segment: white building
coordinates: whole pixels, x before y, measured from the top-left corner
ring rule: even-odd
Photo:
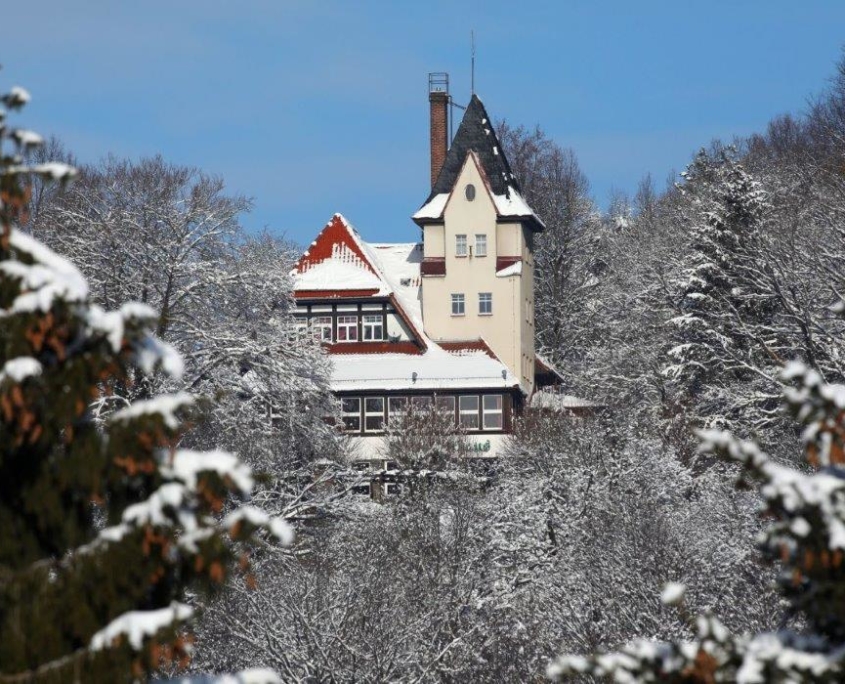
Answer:
[[[512,426],[512,419],[534,391],[537,373],[554,374],[535,358],[533,236],[544,227],[522,196],[483,104],[474,94],[450,147],[448,143],[449,92],[436,86],[430,88],[432,159],[432,187],[429,196],[412,218],[423,229],[421,244],[369,244],[341,214],[335,214],[300,259],[293,272],[298,319],[325,343],[333,359],[332,389],[340,398],[345,429],[361,437],[361,457],[376,456],[384,423],[409,403],[434,403],[470,432],[478,450],[492,455]]]

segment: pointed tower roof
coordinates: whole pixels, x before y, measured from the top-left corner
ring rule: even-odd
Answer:
[[[413,218],[419,224],[440,219],[448,197],[452,192],[469,155],[473,153],[485,177],[485,181],[494,200],[500,217],[507,218],[530,219],[534,230],[543,230],[543,224],[521,196],[519,184],[500,144],[491,120],[480,98],[473,94],[437,179],[427,200]]]
[[[451,192],[465,163],[467,155],[471,150],[475,152],[489,180],[492,193],[500,195],[508,195],[511,187],[519,191],[518,183],[503,152],[492,123],[480,98],[473,94],[456,134],[449,149],[444,163],[430,195],[429,200],[438,194]]]

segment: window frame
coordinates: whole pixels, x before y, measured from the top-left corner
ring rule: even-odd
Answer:
[[[364,433],[368,434],[383,433],[385,428],[385,414],[386,400],[384,396],[365,396],[363,406],[363,420],[362,424]],[[368,420],[371,418],[376,418],[380,420],[379,427],[372,429],[368,427]],[[380,410],[370,410],[368,404],[372,401],[381,401],[381,406]]]
[[[464,293],[451,293],[451,316],[466,316],[466,299]],[[455,310],[459,307],[459,311]]]
[[[384,318],[381,313],[375,314],[363,313],[361,317],[362,341],[382,341],[385,339],[384,334]],[[376,337],[373,333],[377,330],[380,331],[380,336]],[[372,331],[373,336],[369,337],[367,336],[368,330]]]
[[[308,323],[314,334],[316,339],[321,342],[333,342],[334,337],[333,332],[333,320],[331,315],[320,315],[309,318]]]
[[[489,316],[493,314],[492,307],[492,302],[493,300],[491,292],[479,292],[478,295],[478,311],[479,315],[484,316]],[[489,305],[489,310],[485,311],[484,303]]]
[[[475,250],[474,257],[487,257],[487,234],[485,233],[483,234],[475,234]],[[483,244],[483,248],[481,247]]]
[[[504,431],[505,407],[504,396],[500,394],[487,394],[481,396],[481,419],[482,429],[486,431]],[[488,414],[490,416],[498,416],[499,426],[488,426],[487,419]],[[487,399],[494,399],[498,400],[498,406],[491,410],[487,408]]]
[[[358,336],[360,319],[358,314],[345,314],[337,316],[337,342],[342,343],[359,342]],[[341,330],[345,331],[346,340],[341,337]],[[354,332],[354,337],[350,338],[348,336],[349,331]]]
[[[455,256],[458,258],[464,258],[468,256],[468,234],[455,234]],[[461,253],[461,246],[464,249]]]
[[[469,432],[478,432],[481,428],[480,415],[481,401],[479,395],[460,395],[458,398],[458,422],[459,426],[465,429]],[[463,406],[465,400],[472,400],[475,399],[475,408],[466,410]],[[464,416],[472,416],[474,419],[474,426],[465,423]]]
[[[362,423],[361,409],[362,407],[361,400],[363,399],[359,396],[350,396],[346,397],[341,397],[341,405],[340,409],[341,417],[341,422],[343,425],[344,432],[357,433],[361,433]],[[357,402],[357,411],[346,410],[344,404],[346,401],[353,402]],[[349,427],[347,423],[347,418],[357,420],[358,427],[354,429]]]

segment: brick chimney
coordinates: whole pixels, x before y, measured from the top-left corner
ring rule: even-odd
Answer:
[[[449,105],[448,74],[444,73],[429,73],[430,130],[431,170],[431,185],[434,186],[445,160],[448,149],[448,109]]]

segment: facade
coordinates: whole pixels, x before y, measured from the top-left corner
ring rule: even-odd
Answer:
[[[481,101],[474,94],[450,146],[447,135],[449,95],[435,87],[430,91],[432,192],[412,219],[422,228],[422,243],[370,245],[340,213],[333,216],[293,269],[298,325],[323,341],[333,359],[332,389],[339,397],[344,428],[357,440],[360,459],[378,459],[385,423],[410,405],[435,405],[466,429],[480,454],[493,455],[535,386],[533,236],[543,225],[524,201]]]

